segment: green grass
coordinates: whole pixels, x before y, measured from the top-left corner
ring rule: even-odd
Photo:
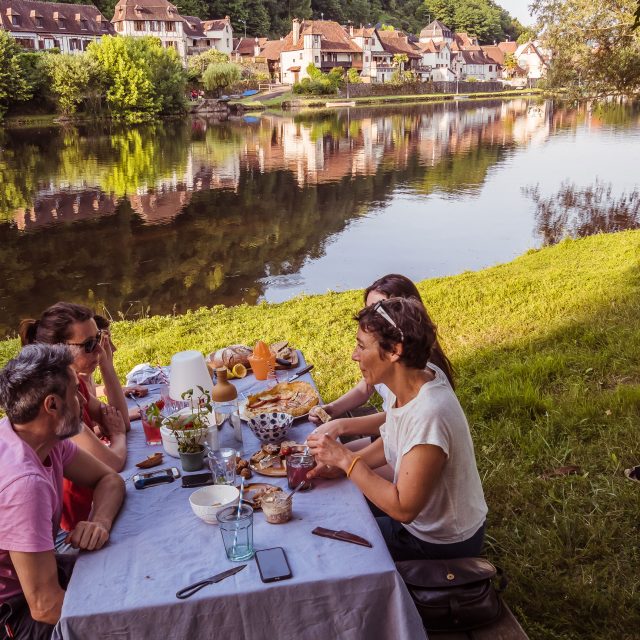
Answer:
[[[640,631],[638,525],[640,518],[640,485],[625,480],[622,471],[640,460],[640,231],[590,237],[527,253],[512,262],[478,272],[420,282],[419,287],[429,311],[440,327],[442,342],[456,366],[459,396],[471,423],[479,467],[489,506],[488,555],[505,569],[510,579],[506,599],[532,639],[592,640],[637,638]],[[314,376],[326,401],[348,389],[358,378],[358,370],[350,360],[356,326],[350,317],[362,304],[362,291],[297,298],[283,304],[204,309],[176,317],[157,317],[114,325],[117,369],[121,375],[142,360],[167,363],[173,352],[191,347],[207,352],[229,343],[289,339],[316,365]],[[540,474],[569,463],[580,467],[580,475],[540,480]],[[17,341],[0,342],[0,364],[17,351]]]

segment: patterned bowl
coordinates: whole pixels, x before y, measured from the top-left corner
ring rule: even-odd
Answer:
[[[293,422],[293,417],[289,414],[279,412],[277,413],[270,413],[260,414],[249,419],[248,424],[255,436],[264,444],[276,444],[285,440],[287,433]]]

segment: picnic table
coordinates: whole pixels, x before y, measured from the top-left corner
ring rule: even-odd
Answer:
[[[347,480],[317,480],[312,491],[296,493],[293,503],[293,519],[284,525],[269,525],[261,512],[254,513],[254,546],[256,550],[280,546],[285,549],[294,578],[271,584],[262,583],[254,560],[249,560],[245,569],[221,582],[205,587],[187,600],[176,599],[178,589],[237,565],[226,558],[219,527],[202,522],[193,513],[187,500],[193,489],[182,489],[180,480],[136,491],[130,479],[137,470],[134,464],[162,447],[147,447],[140,421],[136,421],[129,435],[129,456],[122,477],[128,480],[124,506],[112,529],[110,541],[101,551],[80,554],[66,594],[60,621],[54,633],[54,639],[154,640],[165,637],[194,640],[216,638],[232,639],[293,638],[334,639],[425,639],[423,626],[406,589],[395,568],[376,523],[361,492]],[[373,549],[311,535],[316,525],[338,530],[346,529],[371,541]],[[302,419],[295,422],[288,438],[302,443],[314,425]],[[244,458],[259,449],[261,444],[243,424]],[[241,393],[255,389],[260,383],[251,375],[234,382]],[[228,422],[220,432],[221,446],[238,446]],[[306,365],[301,353],[297,369],[277,373],[280,380]],[[179,460],[166,456],[163,466],[180,466]],[[287,478],[263,478],[285,488]],[[150,387],[150,400],[159,395],[159,386]],[[314,384],[310,374],[300,378]],[[264,479],[255,475],[251,482]]]

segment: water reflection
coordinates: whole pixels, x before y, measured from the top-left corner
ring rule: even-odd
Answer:
[[[424,213],[432,197],[455,203],[476,199],[487,183],[489,173],[506,165],[518,150],[543,145],[552,135],[604,121],[585,108],[573,109],[546,102],[515,100],[363,109],[298,116],[271,115],[233,122],[177,121],[134,129],[53,127],[5,131],[0,138],[0,236],[3,279],[0,283],[0,334],[14,329],[20,317],[37,314],[56,299],[71,299],[106,308],[112,313],[169,313],[212,304],[255,303],[271,286],[297,291],[305,284],[301,273],[360,220],[407,196],[416,213]],[[625,106],[615,112],[615,126],[638,129],[638,112]],[[353,251],[353,261],[371,263],[369,279],[379,275],[376,261],[363,246]],[[337,285],[328,279],[318,291]]]

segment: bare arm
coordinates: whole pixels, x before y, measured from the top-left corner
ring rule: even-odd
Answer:
[[[343,435],[352,435],[375,436],[380,434],[380,428],[385,421],[386,415],[383,411],[375,414],[352,418],[340,418],[318,426],[315,430],[316,433],[326,433],[333,438]]]
[[[352,389],[339,398],[323,406],[329,415],[333,417],[341,415],[348,411],[356,408],[366,403],[373,393],[375,388],[368,386],[363,378]],[[312,416],[310,418],[312,422],[320,422]]]
[[[110,446],[105,445],[88,426],[84,425],[79,434],[72,438],[80,449],[89,453],[115,471],[121,471],[126,463],[127,449],[126,435],[124,431],[124,423],[120,420],[112,417],[117,410],[100,403],[102,420],[106,423],[103,427],[111,442]],[[110,424],[112,428],[111,432],[107,429]]]
[[[368,499],[395,520],[405,523],[412,522],[424,506],[434,486],[441,474],[446,460],[446,455],[442,449],[434,445],[423,444],[415,446],[402,457],[397,482],[393,483],[384,479],[373,471],[369,463],[378,463],[380,450],[384,454],[382,441],[378,440],[361,452],[353,452],[329,437],[312,435],[307,439],[312,453],[319,463],[339,468],[346,472],[358,454],[361,458],[352,469],[350,478]]]
[[[122,386],[117,376],[113,363],[113,354],[110,344],[109,336],[105,333],[102,338],[101,345],[103,352],[101,356],[99,365],[102,376],[105,394],[110,405],[116,408],[120,413],[125,424],[126,431],[130,431],[130,425],[126,400]]]
[[[100,549],[108,539],[113,522],[122,505],[125,492],[125,484],[121,477],[107,466],[86,452],[80,449],[70,464],[65,467],[63,475],[77,485],[93,488],[93,508],[89,521],[80,522],[67,538],[73,547],[88,550]]]
[[[32,617],[36,621],[54,625],[59,621],[65,592],[60,586],[58,580],[58,573],[54,550],[43,552],[23,552],[9,551],[10,559],[13,564]]]

